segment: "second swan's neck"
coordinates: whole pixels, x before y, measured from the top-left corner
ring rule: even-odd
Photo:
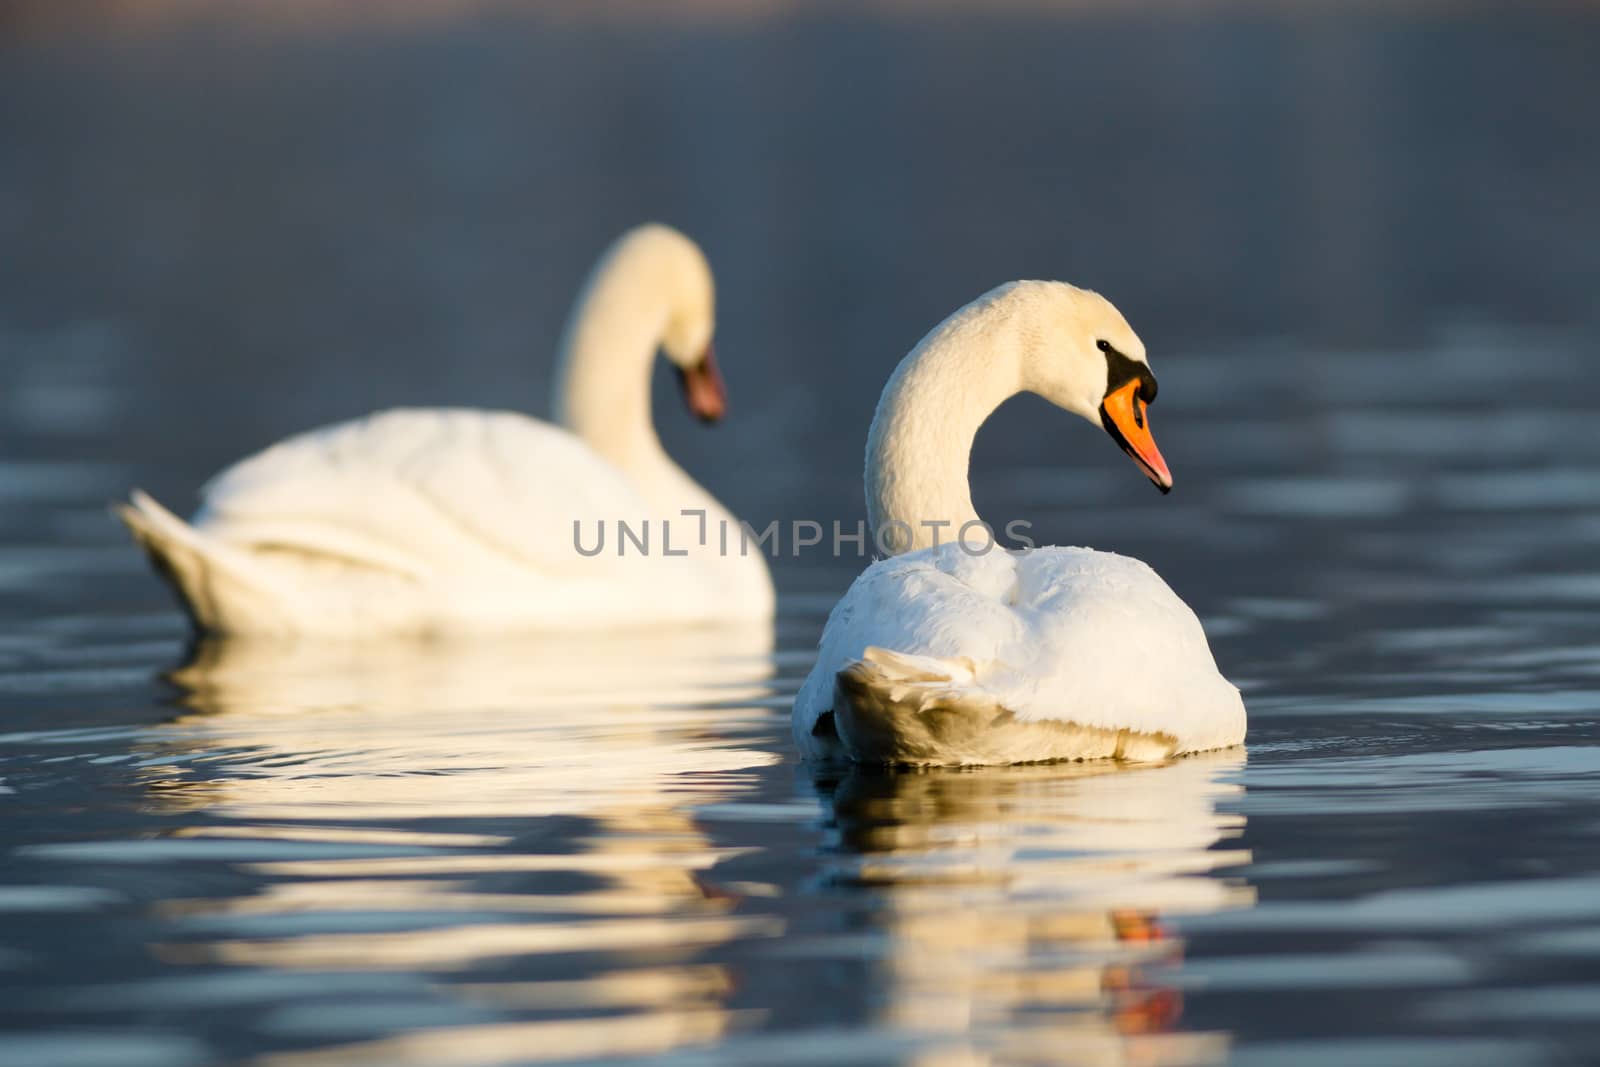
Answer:
[[[971,500],[968,475],[970,454],[979,427],[1000,404],[1021,390],[1020,340],[1016,324],[996,314],[991,301],[983,300],[961,309],[934,329],[899,365],[882,394],[868,437],[865,478],[869,524],[883,547],[900,552],[956,540],[964,524],[978,520]],[[967,537],[982,540],[985,535],[973,529]]]
[[[596,266],[575,305],[562,338],[552,395],[554,420],[577,435],[597,453],[624,470],[635,471],[666,458],[654,428],[651,406],[651,378],[657,351],[669,313],[667,290],[660,276],[667,269],[661,258],[621,241]]]

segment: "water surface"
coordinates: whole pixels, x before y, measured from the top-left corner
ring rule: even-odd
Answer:
[[[1583,1064],[1600,1038],[1600,394],[1592,302],[1600,156],[1572,126],[1596,91],[1588,14],[1441,6],[1335,17],[1014,12],[987,22],[880,12],[654,22],[451,18],[382,26],[210,21],[122,34],[38,27],[5,44],[0,307],[0,1062],[38,1067],[542,1063]],[[720,343],[735,402],[726,426],[692,427],[663,385],[657,401],[667,444],[743,517],[856,522],[865,422],[893,361],[951,307],[1009,276],[1064,276],[1105,289],[1144,335],[1162,384],[1153,424],[1179,485],[1160,498],[1100,433],[1027,398],[1008,405],[977,442],[974,498],[995,524],[1026,517],[1041,540],[1091,544],[1148,559],[1198,611],[1252,714],[1248,749],[1156,767],[1066,766],[918,773],[812,773],[793,759],[786,715],[828,608],[862,563],[815,553],[779,559],[780,617],[763,629],[390,647],[187,647],[181,618],[105,510],[135,484],[184,509],[208,472],[286,433],[390,403],[469,403],[537,410],[563,308],[599,244],[624,225],[655,215],[703,238],[722,282]]]

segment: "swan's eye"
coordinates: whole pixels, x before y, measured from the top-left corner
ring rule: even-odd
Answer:
[[[1137,397],[1147,406],[1156,399],[1157,389],[1155,378],[1145,363],[1128,358],[1107,341],[1097,341],[1097,346],[1105,353],[1107,362],[1107,395],[1131,381],[1138,381]]]

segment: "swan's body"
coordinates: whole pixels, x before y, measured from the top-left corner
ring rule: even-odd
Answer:
[[[1197,617],[1146,564],[1126,557],[1085,548],[1000,549],[978,528],[967,485],[967,460],[978,426],[1008,397],[1026,388],[1086,417],[1100,417],[1157,484],[1169,489],[1170,476],[1147,431],[1144,407],[1156,392],[1138,338],[1104,298],[1057,283],[1025,282],[999,288],[945,320],[903,361],[886,388],[868,438],[867,480],[869,517],[882,545],[904,530],[906,553],[873,563],[854,583],[828,619],[816,664],[793,705],[796,741],[808,758],[844,757],[868,763],[974,764],[1113,757],[1143,761],[1235,745],[1243,741],[1246,714],[1238,691],[1219,674]]]
[[[997,550],[978,555],[962,545],[946,544],[879,561],[859,577],[829,618],[816,667],[797,698],[795,726],[801,749],[814,758],[845,754],[865,763],[986,764],[1092,758],[1153,759],[1238,744],[1245,716],[1238,692],[1219,675],[1196,616],[1146,564],[1124,556],[1082,548],[1043,548],[1016,553]],[[826,723],[818,734],[818,717],[832,712],[832,736]]]
[[[515,413],[449,409],[396,410],[293,437],[227,469],[203,489],[204,506],[189,524],[138,492],[121,515],[179,593],[199,628],[210,632],[353,636],[632,625],[768,618],[774,605],[770,580],[759,552],[719,554],[715,533],[700,544],[700,510],[712,532],[734,518],[665,454],[650,419],[649,371],[659,344],[689,376],[690,397],[702,414],[720,414],[720,386],[705,356],[711,335],[711,280],[699,249],[677,232],[653,225],[626,234],[601,261],[573,314],[556,389],[560,427]],[[618,522],[650,533],[648,551],[619,540]],[[604,548],[593,552],[604,526]]]

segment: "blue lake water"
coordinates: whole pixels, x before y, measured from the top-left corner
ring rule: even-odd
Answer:
[[[378,23],[272,18],[236,13],[87,27],[37,14],[0,28],[0,539],[0,1063],[45,1067],[543,1063],[1586,1064],[1600,1037],[1600,378],[1596,376],[1600,147],[1579,128],[1597,89],[1590,10],[1402,8],[1272,17],[1243,10],[912,15],[906,8],[532,18],[490,11]],[[860,519],[860,453],[876,392],[899,356],[946,311],[1006,277],[1059,276],[1104,289],[1143,335],[1162,385],[1151,419],[1178,485],[1163,499],[1099,432],[1028,398],[1009,403],[980,437],[972,469],[980,512],[1032,521],[1038,537],[1144,557],[1195,607],[1252,714],[1247,749],[1147,768],[1066,764],[966,771],[813,773],[793,758],[787,716],[827,610],[862,563],[814,552],[775,561],[781,607],[773,629],[517,639],[456,646],[187,647],[182,618],[106,510],[136,484],[183,509],[206,474],[284,434],[395,402],[543,408],[550,353],[576,282],[611,234],[646,216],[672,220],[704,241],[720,279],[720,346],[734,405],[724,426],[692,426],[662,379],[657,413],[668,447],[751,522]]]

